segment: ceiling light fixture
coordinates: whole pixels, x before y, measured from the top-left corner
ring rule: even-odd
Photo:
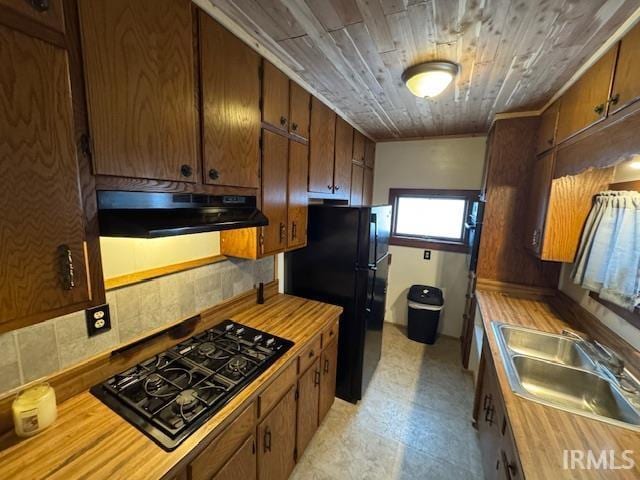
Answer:
[[[411,93],[418,97],[425,98],[435,97],[444,91],[459,71],[458,65],[448,61],[430,61],[413,66],[404,71],[402,75],[402,79]]]

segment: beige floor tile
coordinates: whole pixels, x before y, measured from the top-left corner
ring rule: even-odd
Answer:
[[[381,362],[362,400],[356,405],[337,400],[302,457],[292,476],[296,480],[317,479],[321,480],[344,479],[481,479],[482,474],[477,436],[471,425],[471,411],[473,400],[473,387],[471,376],[461,368],[459,346],[456,340],[445,337],[439,338],[435,345],[424,345],[407,339],[404,328],[396,325],[385,324]]]

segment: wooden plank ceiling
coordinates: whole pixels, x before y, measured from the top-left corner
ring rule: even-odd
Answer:
[[[375,139],[385,139],[486,132],[495,113],[539,109],[639,6],[636,0],[209,0],[348,116],[350,120]],[[419,99],[411,95],[401,81],[401,71],[414,64],[433,59],[446,59],[458,63],[462,69],[454,84],[436,99]]]

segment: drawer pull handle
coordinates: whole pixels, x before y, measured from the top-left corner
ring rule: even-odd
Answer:
[[[594,108],[594,112],[599,115],[601,115],[603,114],[605,109],[605,105],[603,104],[599,104]]]
[[[488,425],[493,425],[494,415],[495,411],[495,407],[491,404],[487,409],[485,415],[485,421],[490,424]]]
[[[330,363],[328,359],[325,359],[324,366],[324,373],[327,374],[329,373],[329,363]]]
[[[492,398],[491,394],[485,394],[483,408],[485,411],[488,409],[490,404],[492,400]]]
[[[501,451],[502,463],[503,464],[505,468],[506,478],[508,480],[512,480],[513,477],[517,476],[518,471],[515,464],[514,463],[510,463],[506,454],[504,451]]]
[[[314,385],[317,386],[320,384],[320,370],[316,370],[314,373]]]
[[[315,354],[314,350],[311,350],[308,355],[308,358],[311,358],[315,356]]]
[[[271,432],[268,426],[265,430],[264,437],[264,452],[271,451]]]
[[[283,116],[281,116],[280,119],[280,123],[283,127],[284,126],[287,124],[287,118]]]

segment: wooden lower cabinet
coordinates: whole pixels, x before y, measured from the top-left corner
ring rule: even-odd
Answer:
[[[331,341],[327,345],[321,356],[320,370],[319,415],[319,422],[321,422],[327,414],[333,404],[335,399],[336,383],[336,372],[338,348],[338,338],[336,337]]]
[[[256,442],[255,438],[252,434],[240,448],[213,478],[215,480],[255,480],[257,476],[256,447]]]
[[[476,397],[479,404],[476,409],[477,413],[476,423],[478,431],[485,480],[524,479],[520,464],[497,378],[496,371],[488,345],[485,338],[482,354],[483,373],[478,382],[479,393]]]
[[[261,422],[258,427],[258,479],[263,480],[286,480],[292,472],[295,465],[296,429],[296,408],[295,387],[292,387],[288,392]]]
[[[320,360],[318,357],[315,362],[301,376],[298,381],[297,429],[296,448],[296,457],[300,457],[310,442],[318,427],[319,399],[321,377],[320,364]]]

